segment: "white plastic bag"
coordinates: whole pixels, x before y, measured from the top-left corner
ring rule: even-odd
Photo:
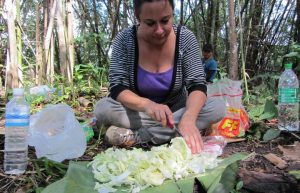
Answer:
[[[60,162],[66,159],[71,159],[79,157],[83,155],[85,151],[86,147],[86,141],[84,132],[82,127],[76,118],[73,112],[72,108],[65,104],[59,104],[55,105],[49,105],[44,109],[30,117],[30,125],[28,142],[30,146],[34,146],[36,151],[37,158],[44,157],[59,162]]]
[[[242,103],[242,98],[243,92],[241,88],[242,81],[236,81],[225,78],[220,80],[215,83],[208,85],[207,97],[216,97],[220,98],[224,100],[226,105],[226,115],[217,125],[216,123],[216,128],[213,128],[213,135],[221,135],[227,137],[240,137],[245,135],[245,131],[247,131],[250,125],[248,115]]]
[[[227,143],[224,137],[222,136],[204,136],[202,137],[204,146],[203,148],[203,152],[205,153],[214,154],[217,156],[219,156],[223,154],[223,151]]]
[[[44,96],[46,100],[50,100],[52,96],[56,89],[57,88],[50,88],[46,85],[40,85],[42,86],[37,86],[30,88],[29,93],[30,91],[30,95],[37,96]]]

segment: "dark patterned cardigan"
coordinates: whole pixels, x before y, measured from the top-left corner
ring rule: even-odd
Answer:
[[[207,88],[206,86],[205,75],[201,61],[199,45],[193,33],[184,26],[180,26],[172,25],[176,35],[176,42],[173,74],[172,79],[172,83],[168,93],[165,99],[162,103],[168,105],[173,112],[185,106],[187,95],[195,90],[200,90],[206,94]],[[133,26],[125,29],[116,36],[113,43],[111,61],[109,71],[110,95],[114,100],[123,90],[128,89],[140,96],[142,96],[139,92],[137,84],[138,47],[136,32],[137,32],[137,26]]]

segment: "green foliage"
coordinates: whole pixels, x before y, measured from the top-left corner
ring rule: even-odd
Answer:
[[[276,106],[272,100],[268,100],[267,98],[264,108],[264,114],[266,114],[262,117],[265,119],[270,119],[278,117],[278,110]]]
[[[283,60],[286,62],[288,62],[292,63],[297,64],[297,66],[294,70],[297,72],[300,72],[300,44],[298,44],[294,43],[291,48],[292,48],[290,53],[287,54],[283,56]]]
[[[222,183],[223,184],[226,191],[228,192],[234,190],[236,185],[236,176],[238,169],[238,164],[239,163],[235,162],[231,164],[230,164],[224,171],[221,178],[220,183]]]
[[[248,131],[247,132],[247,136],[246,134],[247,139],[252,140],[259,140],[261,139],[263,134],[267,129],[266,125],[262,122],[256,122],[252,123]]]
[[[81,96],[88,96],[90,97],[98,95],[102,86],[108,86],[108,67],[101,67],[95,66],[92,62],[87,64],[80,64],[75,66],[74,71],[74,79],[73,84],[68,83],[65,77],[59,75],[55,75],[53,85],[48,87],[53,88],[53,92],[42,95],[37,95],[39,96],[29,94],[29,88],[35,86],[29,81],[25,81],[27,93],[26,96],[27,101],[31,104],[31,108],[33,113],[37,110],[36,107],[40,105],[51,104],[66,103],[73,107],[75,107],[79,105],[77,98]]]
[[[106,32],[105,34],[105,30],[101,30],[98,34],[93,32],[87,33],[82,34],[75,38],[74,41],[77,48],[80,52],[76,54],[79,54],[82,61],[76,61],[78,62],[87,63],[91,63],[92,61],[95,65],[103,67],[108,65],[108,61],[109,61],[108,57],[106,54],[105,50],[109,49],[110,37]],[[102,53],[98,53],[99,49],[99,45],[101,47]],[[101,57],[98,55],[101,54]]]
[[[278,92],[277,83],[278,85],[279,74],[266,73],[266,74],[259,75],[254,77],[249,81],[251,90],[249,96],[250,102],[249,106],[247,106],[249,118],[255,123],[252,123],[247,133],[247,138],[251,140],[258,140],[269,141],[276,138],[280,135],[280,131],[270,127],[266,123],[266,121],[269,121],[278,117],[278,110],[275,104],[277,100]]]
[[[228,74],[225,67],[221,66],[219,66],[218,69],[217,74],[214,79],[214,83],[215,82],[218,80],[222,79],[227,78]]]
[[[41,159],[36,159],[30,160],[30,166],[31,164],[33,168],[35,172],[36,173],[32,173],[28,179],[27,177],[28,184],[32,184],[32,188],[31,186],[27,191],[27,193],[36,193],[44,191],[44,187],[40,187],[46,184],[51,183],[61,178],[65,175],[68,168],[68,166],[62,163],[57,162],[43,158],[39,158]]]
[[[270,129],[264,134],[263,139],[263,141],[269,141],[276,138],[280,135],[281,131],[279,130],[274,129]]]
[[[68,166],[62,163],[56,162],[43,157],[36,160],[32,160],[33,163],[36,168],[37,173],[39,174],[42,168],[45,172],[45,175],[50,176],[58,176],[65,175],[68,168]]]
[[[287,173],[294,175],[297,180],[300,180],[300,170],[292,170]]]
[[[280,135],[281,131],[273,128],[270,128],[265,122],[261,121],[257,121],[253,123],[252,123],[247,133],[246,137],[250,140],[262,140],[266,142],[272,140],[276,138]]]
[[[92,63],[87,63],[89,64],[79,64],[75,66],[74,75],[74,89],[78,89],[81,92],[85,94],[95,94],[99,92],[100,87],[108,85],[108,67],[100,67],[96,66]]]
[[[258,105],[260,106],[253,106],[248,109],[250,109],[249,114],[250,119],[255,120],[253,121],[258,121],[261,114],[262,116],[264,109],[263,105]]]
[[[276,98],[274,97],[277,92],[277,82],[279,79],[279,75],[277,74],[270,73],[266,73],[264,74],[263,74],[255,76],[248,81],[249,87],[249,95],[251,103],[256,105],[259,104],[264,104],[265,100],[268,99],[273,100]]]
[[[275,105],[272,100],[267,99],[263,105],[258,105],[250,107],[249,116],[252,120],[256,121],[269,120],[277,117],[278,115],[278,111]]]
[[[242,189],[243,187],[243,181],[239,181],[236,185],[236,189],[234,190],[238,191]]]

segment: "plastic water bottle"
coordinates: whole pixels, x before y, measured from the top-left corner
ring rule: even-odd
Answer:
[[[288,63],[289,64],[285,64],[285,70],[281,75],[279,81],[279,98],[278,109],[279,113],[278,118],[278,127],[280,130],[297,131],[299,130],[299,104],[298,100],[299,90],[299,83],[298,79],[296,75],[293,71],[292,68],[292,64]]]
[[[13,98],[8,102],[6,106],[5,119],[5,142],[4,165],[4,170],[6,174],[21,174],[25,172],[27,166],[28,150],[27,135],[29,126],[30,108],[24,97],[24,89],[18,88],[13,89]]]

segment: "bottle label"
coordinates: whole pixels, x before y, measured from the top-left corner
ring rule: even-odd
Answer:
[[[6,119],[5,122],[5,127],[14,127],[18,126],[22,127],[29,126],[29,115],[16,115],[6,114],[5,119]]]
[[[298,98],[299,88],[279,88],[279,102],[282,103],[298,103],[299,99]]]

